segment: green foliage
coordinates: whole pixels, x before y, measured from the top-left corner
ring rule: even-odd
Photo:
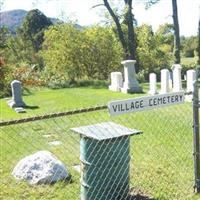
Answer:
[[[103,80],[107,79],[109,75],[112,71],[120,70],[120,62],[122,58],[123,53],[121,47],[120,49],[120,45],[110,29],[96,26],[97,27],[92,27],[87,29],[82,33],[84,34],[86,39],[86,43],[84,44],[83,42],[83,55],[86,55],[83,57],[84,71],[89,79],[90,78],[91,78]]]
[[[11,69],[6,65],[4,60],[1,56],[0,58],[0,97],[7,96],[10,94],[10,83],[12,79]]]
[[[47,31],[45,33],[45,40],[43,45],[43,49],[41,53],[44,59],[45,63],[44,80],[49,83],[53,82],[62,84],[68,80],[72,82],[78,79],[107,79],[109,74],[111,71],[119,69],[119,65],[121,58],[121,50],[119,45],[117,41],[112,33],[109,29],[101,27],[94,27],[88,28],[82,31],[78,30],[71,24],[67,24],[65,25],[59,25],[52,27]]]
[[[71,25],[59,25],[52,27],[47,31],[45,33],[45,40],[43,45],[43,49],[41,53],[44,59],[45,65],[44,78],[46,82],[62,82],[60,83],[67,81],[68,79],[72,81],[76,78],[81,76],[80,64],[80,60],[79,60],[81,53],[81,45],[82,35],[80,31],[76,29]]]
[[[182,69],[182,73],[185,74],[186,74],[186,71],[190,69],[194,69],[196,66],[197,58],[187,57],[183,57],[181,60]]]
[[[11,63],[16,65],[20,65],[23,63],[31,64],[32,63],[37,62],[34,58],[35,54],[34,56],[35,53],[30,41],[23,40],[21,37],[17,36],[13,36],[9,38],[7,42],[7,48],[5,52],[7,58],[10,64]]]
[[[164,45],[164,44],[169,46],[171,48],[170,51],[171,52],[173,52],[174,40],[174,35],[173,37],[174,31],[174,29],[172,24],[165,23],[165,24],[159,26],[159,27],[155,34],[157,35],[158,39],[159,39],[161,44]]]
[[[50,26],[51,25],[52,25],[51,21],[43,14],[38,10],[32,10],[27,13],[27,15],[24,20],[21,27],[18,30],[16,35],[8,35],[8,34],[5,29],[1,29],[0,32],[0,36],[4,36],[5,37],[1,37],[0,44],[0,51],[1,55],[5,58],[10,65],[17,67],[26,66],[30,66],[34,64],[36,64],[42,68],[43,64],[43,60],[41,56],[40,56],[38,52],[40,49],[43,42],[44,30]]]
[[[195,55],[195,50],[197,50],[198,42],[198,40],[196,36],[192,36],[190,37],[182,37],[181,40],[182,49],[182,53],[184,57],[194,57]]]
[[[164,44],[164,47],[161,38],[162,37],[158,34],[155,35],[152,30],[151,26],[145,24],[141,26],[136,29],[138,43],[137,52],[139,58],[140,66],[140,70],[143,71],[142,74],[147,81],[148,75],[151,72],[159,72],[161,68],[162,68],[166,67],[170,65],[170,60],[172,59],[172,55],[168,52],[168,48],[166,45],[168,44]]]
[[[0,30],[0,50],[5,48],[6,47],[6,43],[9,36],[9,32],[7,28],[5,27],[1,27]],[[1,50],[0,52],[1,54]]]
[[[43,42],[44,30],[48,28],[52,23],[44,14],[37,9],[36,9],[28,12],[23,22],[21,27],[17,31],[20,36],[23,40],[30,41],[31,41],[33,47],[36,52],[40,50]]]

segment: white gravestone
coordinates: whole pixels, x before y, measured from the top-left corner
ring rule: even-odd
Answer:
[[[12,98],[8,103],[11,108],[18,107],[24,107],[26,106],[22,99],[22,93],[21,86],[21,82],[17,80],[15,80],[11,82]]]
[[[126,60],[121,62],[121,64],[125,65],[124,66],[124,79],[123,88],[120,90],[124,93],[137,93],[142,92],[142,88],[139,85],[139,83],[136,78],[135,67],[136,60]]]
[[[187,74],[187,92],[193,92],[194,90],[194,82],[196,79],[196,71],[194,70],[188,70],[186,74]],[[187,95],[186,96],[186,101],[187,101],[191,102],[193,98],[193,95],[191,94]]]
[[[114,91],[120,91],[123,85],[123,81],[122,74],[121,72],[112,72],[111,75],[111,85],[109,86],[109,90]]]
[[[173,76],[173,92],[178,92],[182,91],[182,87],[181,76],[181,70],[182,68],[180,64],[175,64],[172,66]]]
[[[157,86],[156,85],[157,81],[156,74],[154,73],[150,73],[149,76],[149,80],[150,88],[148,93],[151,95],[153,95],[157,94]]]
[[[169,70],[167,69],[162,69],[161,72],[161,89],[160,94],[164,94],[169,92]]]

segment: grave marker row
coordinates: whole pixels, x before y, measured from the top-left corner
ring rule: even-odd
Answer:
[[[171,75],[169,70],[167,69],[162,69],[161,72],[161,89],[159,93],[162,94],[168,93],[171,91],[176,92],[180,92],[184,89],[182,89],[181,75],[181,66],[177,64],[176,64],[172,66],[172,75]],[[194,90],[194,86],[193,84],[195,80],[196,74],[195,70],[188,70],[186,74],[187,86],[186,92],[193,92]],[[157,88],[157,84],[156,86],[157,81],[156,74],[154,73],[150,73],[149,76],[149,83],[150,87],[149,92],[150,95],[154,95],[158,93]],[[187,101],[191,101],[192,99],[192,95],[187,95],[186,99]],[[172,78],[173,76],[173,80]]]

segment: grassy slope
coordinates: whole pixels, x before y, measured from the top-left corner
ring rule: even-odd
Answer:
[[[0,174],[1,178],[0,185],[1,189],[0,198],[5,199],[53,199],[57,200],[62,199],[75,200],[79,198],[79,181],[80,175],[71,167],[75,164],[79,163],[79,138],[71,134],[69,130],[71,127],[111,120],[132,128],[137,128],[145,132],[140,136],[134,136],[131,141],[131,154],[132,158],[131,167],[131,185],[141,188],[150,193],[157,199],[167,200],[176,199],[182,200],[187,199],[199,199],[199,196],[193,196],[192,190],[193,178],[192,150],[191,105],[187,103],[183,105],[170,107],[144,112],[135,113],[112,118],[109,118],[107,111],[96,112],[68,117],[58,118],[54,120],[44,120],[40,122],[29,123],[20,125],[3,128],[0,134],[1,157]],[[106,89],[77,88],[73,89],[65,89],[55,90],[43,89],[40,91],[32,91],[31,95],[24,96],[25,102],[30,105],[39,105],[39,108],[34,110],[27,110],[27,114],[17,114],[7,107],[5,100],[1,100],[1,111],[3,111],[3,120],[12,118],[30,116],[38,114],[43,114],[47,112],[61,111],[71,109],[106,103],[108,100],[136,96],[111,92]],[[31,187],[24,183],[16,183],[10,175],[10,173],[18,160],[26,155],[42,149],[50,150],[63,161],[68,166],[73,178],[72,184],[61,182],[51,186],[43,186]],[[58,147],[52,147],[47,143],[53,139],[62,141],[62,145]],[[50,134],[52,138],[43,138],[43,134]]]

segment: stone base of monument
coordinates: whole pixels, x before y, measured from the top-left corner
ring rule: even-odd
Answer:
[[[27,111],[22,107],[17,107],[16,109],[15,107],[15,111],[18,113],[25,113]]]
[[[15,102],[15,101],[11,99],[11,100],[8,101],[8,105],[12,108],[22,107],[22,108],[26,106],[26,105],[23,101],[19,102]]]
[[[141,87],[130,87],[132,88],[123,87],[122,89],[121,87],[121,92],[124,93],[131,93],[129,94],[136,93],[142,93],[143,91]]]
[[[109,85],[109,90],[117,92],[120,92],[121,91],[121,87],[113,86],[114,85]]]

